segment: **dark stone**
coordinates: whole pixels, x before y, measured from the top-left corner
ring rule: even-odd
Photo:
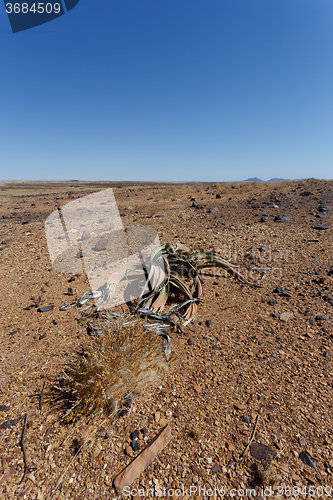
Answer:
[[[220,199],[221,198],[221,194],[217,193],[216,195],[216,199]]]
[[[323,226],[318,225],[314,226],[310,226],[314,229],[317,230],[326,230],[330,228],[332,226],[328,225],[330,226]]]
[[[137,430],[135,430],[130,433],[130,437],[132,441],[136,440],[136,439],[139,435],[139,431]]]
[[[189,346],[190,345],[194,345],[195,343],[195,342],[194,338],[189,338],[187,342]]]
[[[212,325],[212,321],[210,320],[206,320],[205,323],[207,327],[211,327]]]
[[[330,212],[331,210],[331,208],[327,206],[320,206],[318,209],[319,212]]]
[[[197,472],[197,466],[195,465],[190,465],[190,467],[194,475],[195,474],[196,476]]]
[[[262,216],[259,222],[265,223],[263,222],[268,222],[269,218],[268,216]]]
[[[241,418],[242,421],[248,424],[252,423],[251,422],[251,417],[247,415],[243,415]]]
[[[326,350],[323,354],[323,355],[325,358],[329,358],[330,356],[329,357],[329,352],[327,351]]]
[[[277,305],[277,301],[273,300],[269,300],[271,301],[268,301],[268,304],[272,306],[273,306]]]
[[[304,314],[306,318],[307,317],[310,317],[314,315],[314,311],[312,310],[306,310]]]
[[[194,200],[191,206],[194,208],[199,209],[203,207],[200,205],[201,204],[195,201]]]
[[[279,359],[279,356],[275,353],[273,353],[272,356],[273,357],[276,359]]]
[[[22,225],[26,225],[27,224],[32,223],[32,220],[28,220],[26,221],[22,221]]]
[[[213,468],[211,469],[213,473],[215,473],[219,472],[220,468],[221,467],[217,464],[211,467]]]
[[[0,425],[0,429],[5,429],[5,430],[9,429],[17,424],[20,420],[21,419],[12,419],[14,420],[9,420],[4,422]]]
[[[7,411],[8,409],[9,408],[5,405],[0,405],[0,411]]]
[[[69,283],[75,281],[76,277],[75,279],[75,276],[71,276],[73,277],[70,277],[68,281]]]
[[[333,298],[327,295],[323,295],[325,296],[322,296],[322,298],[325,302],[329,302],[333,301]]]
[[[76,258],[82,258],[88,255],[87,254],[87,253],[80,251],[78,252],[77,253]]]
[[[267,247],[265,246],[261,246],[261,248],[260,246],[258,250],[261,252],[262,252],[266,251]]]
[[[50,306],[45,306],[37,309],[37,312],[48,312],[53,310],[55,306],[53,305],[48,305]]]
[[[317,315],[315,318],[316,321],[324,321],[330,318],[327,317],[329,316],[323,315]]]
[[[260,444],[262,443],[253,442],[251,443],[250,448],[250,452],[253,457],[257,459],[265,459],[270,455],[274,457],[276,456],[276,455],[275,451],[270,448],[266,445]]]
[[[141,429],[141,432],[144,436],[148,433],[148,429],[144,427],[144,428]]]
[[[96,251],[102,251],[107,249],[109,244],[109,239],[107,238],[103,238],[96,243],[95,248]]]
[[[277,222],[286,222],[292,220],[289,217],[281,215],[278,215],[274,217],[274,221]]]
[[[286,290],[281,287],[277,286],[276,287],[273,291],[273,293],[278,293],[283,296],[286,297],[291,297],[291,293],[290,293]]]
[[[313,461],[307,452],[304,451],[299,454],[299,457],[303,462],[304,463],[309,466],[316,469],[317,467],[316,462]]]
[[[270,414],[268,414],[268,419],[270,422],[274,422],[274,417]]]
[[[140,451],[140,446],[137,440],[133,440],[131,443],[132,450],[135,452]]]

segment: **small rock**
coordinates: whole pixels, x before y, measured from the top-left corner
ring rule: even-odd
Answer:
[[[213,473],[215,473],[219,472],[220,468],[221,467],[217,464],[211,467],[213,468],[211,469]]]
[[[199,209],[203,207],[200,205],[201,204],[195,201],[194,200],[191,206],[194,208]]]
[[[216,195],[216,199],[221,199],[221,194],[217,193]]]
[[[157,412],[154,412],[154,418],[156,423],[158,423],[159,422],[161,417],[161,413],[159,411],[155,411]]]
[[[234,451],[235,449],[235,447],[233,443],[229,442],[228,443],[227,441],[226,446],[229,451]]]
[[[193,387],[194,391],[198,394],[201,394],[202,392],[202,387],[198,385],[196,385]]]
[[[82,240],[88,240],[91,236],[89,230],[85,229],[83,232],[82,236]]]
[[[305,446],[306,444],[306,442],[304,438],[299,438],[299,442],[300,446]]]
[[[306,310],[304,314],[306,317],[310,317],[314,315],[314,311],[312,310]]]
[[[148,429],[144,427],[144,428],[141,429],[141,432],[144,436],[148,433]]]
[[[68,293],[70,295],[77,295],[77,290],[78,289],[74,288],[69,287],[68,290],[67,294]]]
[[[299,454],[299,458],[307,465],[308,465],[311,467],[316,469],[317,467],[316,462],[313,461],[307,452],[304,451]]]
[[[330,228],[332,226],[328,225],[326,226],[314,225],[316,226],[312,226],[311,225],[312,229],[319,230],[326,230]]]
[[[279,356],[275,353],[273,353],[272,356],[273,357],[276,359],[279,359]]]
[[[250,448],[250,452],[253,457],[257,459],[264,459],[268,457],[270,455],[274,457],[276,456],[276,455],[275,451],[268,447],[268,446],[254,441],[254,442],[251,443]]]
[[[286,222],[292,220],[289,217],[281,215],[277,215],[276,217],[275,215],[274,221],[277,222]]]
[[[195,342],[194,338],[189,338],[187,342],[189,346],[190,345],[194,345],[195,343]]]
[[[135,452],[139,451],[140,449],[140,448],[139,444],[137,440],[133,440],[131,443],[132,450]]]
[[[329,358],[330,356],[329,357],[329,352],[327,351],[326,350],[323,354],[323,355],[325,358]]]
[[[327,212],[331,211],[331,208],[327,206],[320,206],[318,209],[319,212]]]
[[[211,327],[212,325],[212,321],[210,320],[206,320],[205,323],[207,327]]]
[[[198,470],[196,465],[190,465],[190,467],[193,473],[196,474],[197,474],[197,470]]]
[[[265,223],[263,222],[268,222],[269,218],[268,216],[262,216],[259,222]]]
[[[248,424],[252,423],[251,422],[251,417],[247,415],[243,415],[241,418],[242,421]]]
[[[127,446],[125,449],[125,452],[127,456],[133,457],[134,453],[133,455],[133,450],[131,446]]]
[[[238,410],[244,410],[246,409],[246,405],[237,403],[235,403],[234,406],[235,409]]]
[[[269,300],[268,303],[269,305],[273,306],[277,305],[277,301],[273,300]]]
[[[211,464],[212,462],[212,458],[208,457],[205,459],[207,464]]]
[[[0,425],[0,429],[9,429],[17,424],[20,420],[21,419],[13,419],[4,422]]]
[[[315,320],[320,321],[324,321],[330,318],[327,317],[329,316],[323,315],[317,315],[315,318]]]
[[[130,437],[132,441],[136,439],[139,435],[139,431],[137,430],[135,430],[130,433]]]
[[[50,306],[45,306],[37,309],[37,312],[48,312],[53,310],[55,306],[53,305],[48,305]]]
[[[107,249],[109,244],[109,239],[107,238],[103,238],[96,243],[95,248],[96,251],[102,251]]]
[[[292,318],[293,317],[293,313],[291,312],[285,312],[280,315],[280,320],[285,322]]]
[[[0,405],[0,411],[7,411],[8,409],[9,408],[5,405]]]

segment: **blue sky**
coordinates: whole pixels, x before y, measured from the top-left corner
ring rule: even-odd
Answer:
[[[4,6],[0,4],[0,179],[53,179],[167,181],[231,181],[256,176],[266,180],[272,177],[297,178],[333,178],[333,0],[97,0],[81,0],[74,9],[54,21],[29,30],[12,34]]]

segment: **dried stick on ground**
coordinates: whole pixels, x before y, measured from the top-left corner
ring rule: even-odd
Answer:
[[[250,447],[253,440],[254,439],[257,428],[261,413],[261,411],[257,414],[256,420],[252,433],[250,440],[248,444],[243,452],[240,457],[240,460],[244,456]]]
[[[23,476],[19,484],[21,484],[23,481],[25,477],[28,470],[25,447],[24,440],[27,424],[28,413],[25,414],[24,424],[21,437],[20,444],[21,450],[22,448],[24,463],[24,471]]]

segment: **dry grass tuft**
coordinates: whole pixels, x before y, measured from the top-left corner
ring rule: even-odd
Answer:
[[[77,356],[74,362],[66,366],[55,389],[53,402],[62,410],[64,421],[70,421],[100,413],[104,413],[109,416],[116,415],[123,408],[129,407],[133,396],[139,394],[163,372],[169,368],[165,357],[163,339],[151,330],[146,331],[144,322],[140,319],[126,323],[119,321],[104,329],[104,334],[93,339],[92,343]]]

